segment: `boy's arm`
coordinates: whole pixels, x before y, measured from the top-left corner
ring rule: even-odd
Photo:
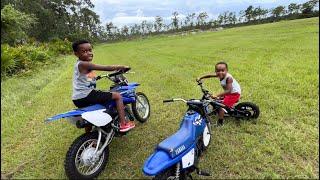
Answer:
[[[85,73],[85,72],[93,70],[104,71],[110,71],[121,70],[131,68],[128,66],[116,65],[112,65],[110,66],[94,64],[90,62],[82,62],[80,63],[79,64],[79,70],[81,73]]]
[[[222,97],[227,94],[231,93],[232,88],[232,84],[233,80],[232,78],[227,78],[226,83],[226,87],[225,91],[216,95],[216,97]]]
[[[202,76],[196,79],[199,80],[200,80],[208,78],[217,77],[217,75],[215,74],[209,74]]]

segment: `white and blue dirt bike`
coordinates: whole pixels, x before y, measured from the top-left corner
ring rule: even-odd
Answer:
[[[104,169],[108,161],[109,153],[109,145],[114,136],[121,136],[125,134],[120,132],[119,129],[120,124],[115,102],[111,101],[103,105],[99,104],[94,105],[83,108],[77,109],[71,111],[56,115],[47,119],[46,122],[48,122],[63,118],[67,118],[71,123],[75,124],[77,128],[93,127],[91,132],[83,134],[74,141],[67,152],[64,166],[67,177],[71,179],[91,179],[98,176]],[[113,84],[110,88],[110,92],[119,92],[122,96],[123,102],[125,106],[125,110],[126,118],[133,120],[135,119],[142,123],[146,122],[150,115],[150,106],[149,101],[145,94],[136,91],[136,88],[140,85],[137,83],[129,83],[124,75],[129,69],[122,71],[117,71],[113,73],[97,77],[97,79],[107,78],[113,82]]]
[[[199,170],[198,165],[198,161],[200,156],[209,146],[211,138],[211,121],[208,112],[211,100],[203,99],[194,99],[188,100],[177,98],[178,99],[164,100],[163,102],[183,101],[189,107],[185,114],[180,125],[180,129],[174,134],[157,145],[157,146],[153,154],[144,162],[143,173],[148,176],[152,176],[156,179],[192,179],[191,172],[196,171],[198,175],[210,176],[210,174],[204,171]]]

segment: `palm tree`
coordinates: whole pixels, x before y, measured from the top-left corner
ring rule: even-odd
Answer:
[[[110,22],[106,24],[106,28],[107,34],[108,39],[113,39],[113,30],[112,32],[114,25],[113,27],[113,23],[111,22]]]
[[[295,14],[299,13],[300,5],[295,3],[292,3],[288,5],[288,10],[289,14]]]
[[[126,25],[122,27],[121,30],[121,34],[125,37],[127,37],[129,34],[128,35],[129,29]]]
[[[286,13],[285,8],[285,6],[279,6],[277,7],[273,9],[272,8],[272,12],[273,16],[277,18],[285,14]]]
[[[303,3],[301,9],[302,9],[302,13],[304,14],[308,14],[312,13],[314,8],[318,5],[319,5],[319,0],[310,0],[310,1]]]
[[[179,15],[178,12],[175,11],[172,15],[172,26],[176,29],[180,28],[178,26],[179,23],[178,16]]]
[[[208,17],[208,14],[206,12],[203,12],[199,13],[199,14],[197,18],[198,24],[200,26],[204,26],[205,25],[205,21]]]
[[[194,24],[194,20],[196,16],[196,15],[197,14],[193,13],[191,14],[190,15],[190,22],[191,28]]]
[[[251,4],[245,11],[245,16],[247,21],[251,21],[251,20],[253,17],[253,7]]]
[[[237,18],[236,17],[236,13],[234,12],[230,12],[228,15],[228,22],[231,24],[236,24]]]
[[[162,17],[158,16],[156,16],[155,19],[154,28],[156,32],[158,32],[162,29],[163,25],[163,21]]]
[[[147,21],[145,20],[143,20],[141,24],[141,30],[143,35],[146,34],[147,31],[146,27],[147,29]]]

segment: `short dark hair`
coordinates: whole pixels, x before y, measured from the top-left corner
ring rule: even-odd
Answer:
[[[74,52],[77,52],[78,50],[78,46],[82,44],[89,43],[91,43],[89,41],[85,40],[76,40],[78,41],[74,41],[72,44],[72,48]]]
[[[221,61],[221,62],[216,63],[215,68],[218,66],[216,65],[223,64],[225,65],[227,70],[228,70],[228,66],[226,62]]]

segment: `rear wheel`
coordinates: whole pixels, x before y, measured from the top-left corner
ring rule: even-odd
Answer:
[[[249,102],[242,102],[235,106],[235,110],[236,109],[240,111],[244,112],[245,116],[249,119],[252,118],[250,119],[255,119],[259,117],[260,113],[259,107],[253,103]]]
[[[76,139],[70,147],[67,153],[64,166],[65,166],[65,170],[66,174],[69,179],[92,179],[98,176],[104,169],[107,163],[109,154],[109,147],[107,146],[104,150],[100,156],[97,156],[95,152],[96,147],[98,138],[97,132],[91,132],[82,135]]]
[[[134,103],[132,103],[132,111],[135,117],[139,122],[143,123],[147,121],[150,116],[150,105],[149,101],[147,97],[144,93],[140,92],[137,92],[136,95],[136,102]]]

